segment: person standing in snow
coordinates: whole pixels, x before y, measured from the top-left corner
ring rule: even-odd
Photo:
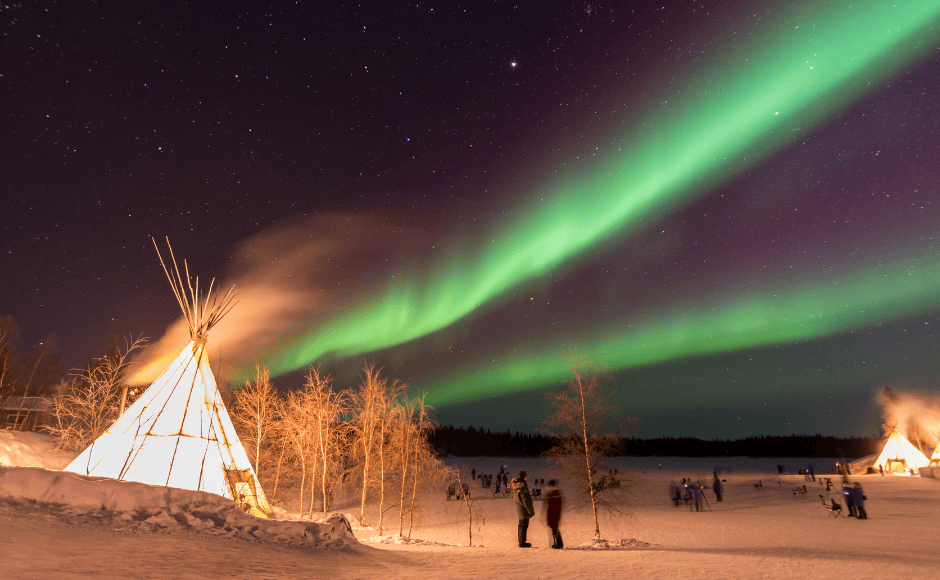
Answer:
[[[563,543],[559,528],[563,504],[563,496],[558,486],[557,480],[552,479],[548,482],[544,505],[544,512],[546,516],[546,523],[551,530],[553,543],[551,548],[556,549],[563,549]]]
[[[856,519],[867,519],[867,513],[864,506],[865,496],[861,484],[858,482],[854,482],[854,487],[850,489],[848,493],[856,512]]]
[[[715,475],[713,483],[713,488],[714,492],[717,497],[717,502],[721,502],[723,495],[723,487],[722,483],[717,475]]]
[[[849,517],[856,517],[857,513],[856,508],[854,502],[854,495],[853,489],[849,485],[847,481],[843,485],[843,494],[845,497],[846,503],[849,513]]]
[[[674,480],[670,482],[669,491],[669,495],[674,507],[679,507],[681,498],[681,493],[679,487]]]
[[[686,485],[686,492],[690,502],[690,512],[693,508],[693,504],[696,512],[700,511],[701,493],[701,488],[697,483],[693,483],[690,481]]]
[[[526,479],[527,475],[525,471],[520,471],[517,478],[514,478],[511,483],[511,488],[514,495],[514,502],[519,520],[518,529],[518,543],[519,547],[527,548],[532,546],[527,541],[527,531],[529,523],[529,519],[535,515],[535,511],[529,490],[527,486]]]

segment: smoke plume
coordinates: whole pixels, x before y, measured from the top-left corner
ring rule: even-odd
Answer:
[[[940,441],[940,397],[906,392],[899,392],[887,386],[879,396],[879,401],[884,408],[884,428],[887,435],[895,428],[910,441],[917,446],[929,456]]]
[[[429,247],[432,237],[428,232],[391,224],[386,220],[366,216],[332,213],[292,220],[278,224],[240,243],[233,251],[233,265],[216,288],[225,290],[234,283],[237,290],[236,305],[210,332],[208,342],[210,361],[221,381],[238,380],[234,370],[254,365],[259,354],[283,341],[287,341],[331,314],[352,304],[380,288],[395,269],[401,268],[404,257],[414,256]],[[168,328],[163,336],[144,351],[133,367],[130,384],[150,384],[168,366],[190,339],[187,322],[181,317]],[[178,256],[185,256],[185,249],[177,248]]]

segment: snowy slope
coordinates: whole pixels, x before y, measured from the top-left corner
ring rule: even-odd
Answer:
[[[510,499],[495,499],[477,487],[471,488],[474,499],[473,547],[468,547],[467,509],[463,502],[445,501],[442,489],[424,494],[411,539],[397,537],[399,518],[394,507],[384,513],[384,532],[379,536],[377,504],[369,503],[365,526],[357,526],[359,507],[355,497],[337,497],[337,505],[354,522],[353,531],[362,543],[312,534],[298,539],[299,526],[309,531],[312,522],[279,521],[266,528],[214,495],[99,481],[49,470],[4,468],[0,474],[0,578],[72,578],[361,578],[534,579],[541,578],[590,579],[638,577],[648,580],[675,578],[933,578],[940,566],[934,538],[940,515],[940,481],[928,478],[863,475],[851,478],[865,486],[870,520],[830,517],[818,498],[827,495],[824,476],[840,484],[828,463],[813,460],[819,482],[808,482],[794,472],[807,466],[807,460],[730,458],[616,458],[610,466],[634,481],[629,517],[600,519],[602,542],[594,542],[591,511],[566,508],[561,524],[566,550],[548,550],[548,530],[538,515],[530,525],[531,550],[515,546],[517,520]],[[709,504],[701,513],[671,506],[666,497],[669,481],[686,477],[708,482],[717,467],[726,481],[725,501],[718,503],[708,489]],[[446,458],[451,465],[493,474],[504,464],[511,475],[524,468],[534,480],[558,475],[541,459]],[[296,506],[282,504],[283,520],[297,519]],[[777,475],[776,464],[785,464],[787,475]],[[806,495],[792,492],[806,484]]]

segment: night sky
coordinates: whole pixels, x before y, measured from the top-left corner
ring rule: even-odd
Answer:
[[[933,395],[940,384],[940,19],[940,2],[716,2],[546,2],[295,3],[279,2],[13,2],[0,5],[0,314],[15,317],[27,348],[52,338],[68,367],[104,354],[112,335],[148,336],[152,355],[177,354],[187,337],[166,329],[180,317],[151,240],[167,238],[199,279],[238,287],[239,303],[208,343],[222,381],[239,382],[264,363],[282,388],[301,385],[304,370],[317,363],[341,385],[352,385],[365,360],[427,395],[443,424],[529,431],[545,413],[539,391],[563,383],[570,347],[610,367],[621,415],[610,425],[624,435],[720,438],[778,434],[875,435],[880,423],[876,395],[885,387]]]

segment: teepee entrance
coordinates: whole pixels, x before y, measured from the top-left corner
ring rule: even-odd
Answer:
[[[194,290],[186,268],[187,288],[183,287],[183,278],[173,258],[173,271],[164,268],[189,324],[192,339],[173,362],[112,426],[66,467],[66,471],[163,486],[210,492],[232,499],[247,512],[257,516],[269,517],[271,509],[224,406],[208,361],[206,350],[207,333],[231,308],[235,290],[231,288],[220,301],[213,301],[210,309],[211,284],[204,301],[200,302],[197,278]]]

